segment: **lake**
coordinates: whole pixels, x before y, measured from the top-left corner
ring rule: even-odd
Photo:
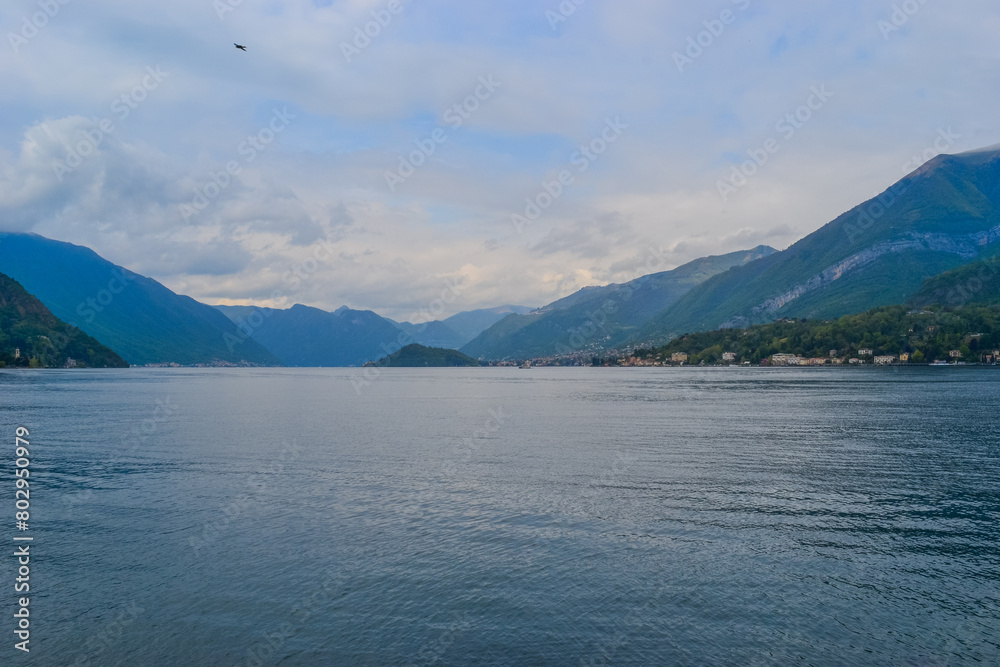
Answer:
[[[7,468],[13,470],[15,426],[28,427],[31,446],[31,653],[13,650],[15,557],[0,558],[2,664],[73,665],[588,665],[716,664],[909,665],[997,664],[1000,659],[1000,374],[993,368],[900,369],[396,369],[363,375],[361,369],[133,369],[122,371],[0,371],[0,426],[6,434]],[[4,492],[8,545],[15,544],[12,474]]]

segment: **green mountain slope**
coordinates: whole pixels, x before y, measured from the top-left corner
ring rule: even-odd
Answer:
[[[956,307],[964,305],[979,305],[996,306],[1000,305],[1000,257],[994,257],[964,265],[956,269],[942,273],[927,280],[918,292],[911,297],[908,303],[915,307],[923,307],[933,305]]]
[[[524,306],[507,305],[503,306],[462,312],[447,318],[442,322],[459,335],[460,341],[456,347],[461,347],[476,338],[479,334],[511,314],[526,314],[535,309]]]
[[[34,234],[0,234],[0,270],[19,282],[55,315],[115,350],[132,364],[161,363],[193,364],[220,361],[235,363],[243,361],[268,365],[279,365],[280,361],[251,339],[238,346],[228,345],[225,336],[234,328],[227,318],[215,309],[188,297],[176,294],[157,282],[112,264],[88,248],[51,240]]]
[[[681,333],[725,327],[743,327],[784,317],[829,318],[902,302],[916,293],[927,278],[995,253],[1000,244],[1000,146],[958,155],[937,157],[872,200],[858,206],[782,252],[707,280],[648,323],[632,341],[663,341]]]
[[[774,354],[792,354],[809,358],[828,358],[832,350],[838,358],[857,357],[862,349],[872,350],[872,356],[909,354],[913,363],[954,360],[978,362],[1000,348],[1000,308],[975,306],[914,311],[904,306],[889,306],[832,320],[784,321],[751,327],[745,330],[729,329],[687,334],[656,350],[638,353],[643,357],[670,360],[672,353],[688,353],[688,364],[721,363],[726,352],[735,354],[734,362],[757,364]],[[865,355],[868,364],[873,360]]]
[[[129,365],[117,354],[81,331],[59,320],[39,301],[28,293],[18,282],[4,274],[0,274],[0,367],[63,367],[70,358],[77,367],[106,368],[125,368]]]
[[[733,267],[764,258],[775,252],[771,247],[761,246],[751,250],[698,259],[673,270],[647,275],[627,283],[585,288],[529,314],[508,316],[461,348],[462,352],[479,359],[496,360],[522,359],[600,350],[618,345],[626,341],[646,323],[697,285],[717,274]]]
[[[455,350],[425,347],[417,344],[411,344],[380,360],[373,365],[380,367],[472,367],[481,365],[478,361]]]

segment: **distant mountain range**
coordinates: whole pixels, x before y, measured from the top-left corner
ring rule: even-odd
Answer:
[[[131,364],[234,364],[312,366],[356,366],[382,358],[413,342],[430,347],[458,348],[506,315],[531,311],[525,306],[503,306],[460,313],[445,320],[420,324],[398,323],[371,312],[341,308],[332,313],[300,304],[284,310],[243,306],[213,307],[174,293],[159,283],[107,261],[88,248],[29,234],[1,233],[0,238],[0,270],[13,278],[58,318],[114,350]]]
[[[586,288],[535,311],[524,315],[512,314],[485,331],[461,349],[463,353],[479,359],[495,361],[585,353],[611,348],[624,344],[647,323],[698,285],[720,273],[772,255],[777,251],[767,246],[760,246],[753,249],[699,259],[672,270],[647,275],[626,283]]]
[[[646,324],[632,342],[666,342],[678,334],[730,327],[740,328],[781,318],[832,318],[905,302],[920,291],[928,279],[967,264],[971,265],[1000,253],[1000,145],[989,149],[936,157],[875,198],[855,208],[781,252],[705,281]]]
[[[307,366],[356,366],[382,358],[412,344],[455,349],[482,361],[517,360],[560,355],[581,357],[614,349],[663,344],[679,335],[722,328],[741,328],[785,318],[831,319],[894,304],[995,305],[1000,301],[1000,148],[996,147],[933,159],[877,197],[849,211],[782,252],[765,246],[720,256],[699,259],[672,270],[647,275],[627,283],[586,288],[537,310],[514,305],[460,313],[445,320],[418,324],[392,321],[373,312],[342,308],[332,313],[300,304],[285,310],[250,307],[213,307],[176,294],[159,283],[108,262],[89,249],[31,234],[0,234],[0,271],[19,283],[55,316],[120,354],[128,363],[223,363]]]
[[[457,349],[486,328],[511,313],[528,312],[530,307],[508,306],[460,313],[446,320],[419,324],[396,322],[370,311],[360,311],[342,307],[333,312],[299,305],[284,310],[246,306],[216,306],[240,329],[241,337],[247,335],[272,353],[288,366],[319,367],[358,366],[381,359],[410,344],[418,344],[433,348]]]
[[[120,368],[129,366],[120,356],[81,331],[56,318],[42,303],[32,296],[15,280],[0,273],[0,367],[63,367]]]

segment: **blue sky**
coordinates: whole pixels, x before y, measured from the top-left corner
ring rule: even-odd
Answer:
[[[1,7],[0,86],[0,227],[88,245],[107,258],[205,302],[273,304],[272,296],[331,309],[345,304],[404,320],[426,309],[448,285],[461,285],[447,313],[508,303],[542,305],[586,285],[632,280],[655,248],[664,270],[698,257],[765,244],[783,248],[898,180],[913,156],[1000,144],[1000,10],[988,0],[947,3],[940,0],[810,2],[739,0],[687,3],[648,0],[478,3],[446,1],[173,0],[167,4],[113,0],[11,0]],[[309,261],[323,242],[337,249],[293,285],[287,273]],[[531,211],[527,199],[547,205],[530,225],[511,222]],[[565,171],[573,181],[555,188]]]

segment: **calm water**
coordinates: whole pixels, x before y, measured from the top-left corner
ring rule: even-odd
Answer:
[[[2,664],[72,665],[456,665],[703,664],[924,665],[997,664],[1000,654],[1000,374],[990,368],[909,370],[757,369],[503,369],[388,371],[362,386],[357,370],[172,370],[0,372],[0,422],[12,468],[14,426],[30,427],[32,448],[31,656],[13,650],[14,557],[0,557]],[[2,492],[8,546],[13,536],[13,481]]]

